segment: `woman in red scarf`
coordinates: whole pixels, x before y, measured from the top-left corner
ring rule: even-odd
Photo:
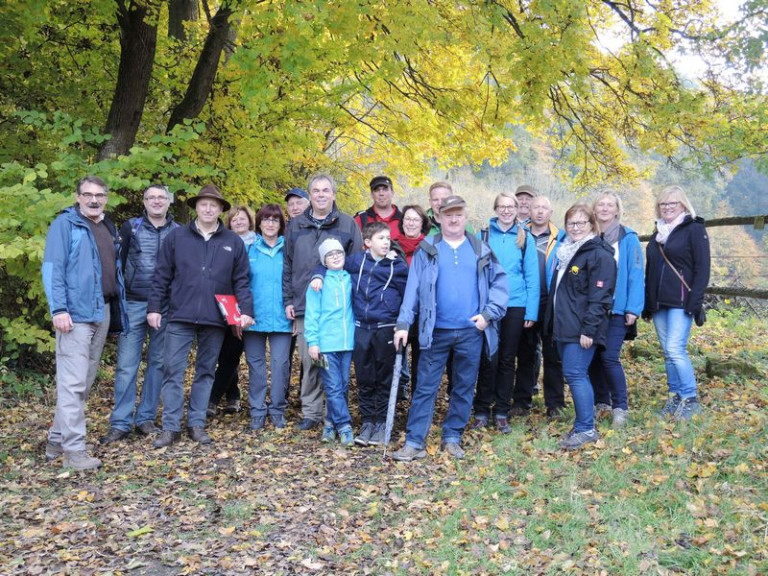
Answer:
[[[403,250],[408,264],[410,266],[413,254],[416,250],[428,231],[430,226],[429,219],[422,207],[418,205],[407,205],[402,210],[403,216],[399,223],[399,226],[401,234],[397,241]]]

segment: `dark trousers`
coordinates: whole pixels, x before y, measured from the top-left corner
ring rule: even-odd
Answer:
[[[624,316],[613,314],[610,320],[605,347],[597,349],[589,368],[589,375],[594,391],[594,398],[595,404],[605,404],[612,407],[627,410],[628,406],[627,399],[627,388],[626,377],[621,362],[620,355],[627,331]]]
[[[215,375],[210,397],[210,403],[218,405],[222,397],[226,396],[227,401],[240,400],[240,391],[238,385],[239,377],[238,370],[241,356],[243,352],[243,341],[234,336],[229,326],[226,330],[223,343],[218,358],[218,364]]]
[[[515,365],[520,339],[525,331],[523,326],[524,322],[525,308],[521,307],[508,307],[505,315],[500,322],[499,339],[499,346],[497,354],[491,358],[484,357],[481,362],[474,403],[474,411],[476,416],[490,416],[492,406],[496,416],[507,416],[511,407],[511,400],[515,383]]]
[[[359,410],[363,422],[381,422],[385,421],[396,353],[393,343],[394,329],[393,325],[380,328],[370,329],[356,326],[353,354],[358,391]]]

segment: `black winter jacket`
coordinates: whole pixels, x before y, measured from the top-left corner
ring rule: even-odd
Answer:
[[[160,253],[161,246],[170,231],[179,226],[173,219],[171,215],[167,216],[165,225],[157,228],[152,224],[145,213],[141,216],[129,219],[121,226],[120,233],[122,240],[120,256],[122,265],[127,300],[144,301],[148,300],[155,269]]]
[[[544,328],[556,342],[579,342],[581,334],[592,338],[594,345],[604,346],[612,307],[617,271],[613,248],[599,237],[596,236],[583,244],[570,261],[559,285],[557,283],[558,271],[554,271],[545,318]]]
[[[649,317],[655,312],[663,308],[682,308],[690,315],[696,315],[702,308],[705,289],[709,283],[710,269],[710,250],[709,241],[703,219],[699,217],[693,219],[688,215],[670,234],[663,248],[666,255],[672,265],[683,277],[691,290],[687,289],[678,276],[669,267],[661,253],[655,234],[647,245],[646,286],[644,317]]]
[[[293,305],[296,317],[304,316],[306,291],[313,272],[317,265],[321,264],[318,249],[319,245],[328,237],[334,237],[340,241],[347,255],[361,251],[363,246],[360,230],[352,217],[340,212],[335,203],[328,218],[319,225],[310,218],[311,205],[303,213],[290,221],[285,233],[284,265],[282,281],[284,306]]]
[[[166,320],[213,326],[226,326],[214,294],[234,294],[238,301],[241,313],[253,317],[254,312],[253,299],[249,281],[249,262],[245,245],[241,238],[220,222],[217,230],[207,242],[196,228],[194,220],[187,225],[173,229],[167,236],[162,246],[148,302],[147,312],[160,313],[167,298],[169,307]]]

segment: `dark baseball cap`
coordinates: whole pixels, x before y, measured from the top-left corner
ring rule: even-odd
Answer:
[[[465,200],[461,196],[453,195],[448,197],[441,203],[440,210],[440,214],[455,209],[462,209],[467,207]]]
[[[515,192],[515,196],[524,195],[528,195],[534,198],[537,194],[536,189],[529,185],[525,184],[518,187]]]
[[[306,191],[300,188],[291,188],[285,195],[284,201],[288,201],[291,196],[299,197],[309,201],[309,197]]]
[[[393,184],[391,179],[387,176],[381,175],[373,178],[370,182],[370,190],[373,191],[380,186],[386,186],[393,189]]]

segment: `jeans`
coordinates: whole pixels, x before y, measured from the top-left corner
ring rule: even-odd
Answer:
[[[352,357],[352,351],[322,353],[328,363],[328,369],[321,369],[322,381],[326,393],[327,415],[327,421],[338,430],[351,425],[351,418],[348,407],[347,398]]]
[[[197,337],[197,342],[195,372],[191,387],[187,422],[189,427],[204,427],[206,420],[206,412],[213,382],[216,363],[225,334],[225,327],[203,326],[182,322],[170,322],[166,328],[165,349],[165,366],[162,393],[163,406],[162,429],[177,432],[181,430],[184,405],[184,379],[193,340]]]
[[[147,309],[147,302],[143,301],[128,300],[125,305],[129,323],[127,329],[118,339],[114,392],[114,406],[110,420],[111,427],[123,431],[131,431],[133,426],[146,422],[155,422],[163,379],[164,347],[166,325],[162,324],[159,330],[150,329],[146,321]],[[146,365],[138,408],[134,411],[136,403],[138,372],[142,357],[142,352],[147,333],[149,333],[146,357]]]
[[[605,348],[601,348],[596,351],[589,369],[589,375],[592,383],[595,396],[595,404],[605,404],[614,408],[628,409],[626,377],[621,363],[620,356],[621,351],[627,331],[624,315],[613,314],[610,319],[606,339]]]
[[[57,396],[54,420],[49,432],[48,441],[60,444],[66,452],[86,450],[86,431],[85,406],[92,385],[95,380],[110,322],[110,307],[105,305],[104,320],[100,323],[74,323],[71,331],[67,333],[56,331],[56,384]]]
[[[495,415],[507,417],[511,406],[511,400],[515,383],[515,363],[517,356],[519,343],[524,331],[524,323],[525,307],[508,307],[505,315],[500,321],[499,344],[498,353],[492,358],[483,358],[480,367],[474,404],[475,415],[490,417],[493,405]]]
[[[323,403],[323,384],[321,380],[321,369],[313,365],[308,352],[308,346],[304,334],[304,317],[300,316],[295,319],[295,326],[297,333],[297,343],[299,350],[299,354],[302,366],[302,376],[300,390],[303,418],[317,421],[322,421],[324,412]]]
[[[231,328],[226,328],[224,340],[218,358],[218,364],[215,374],[209,402],[213,404],[218,405],[222,397],[226,396],[227,401],[236,401],[240,399],[240,391],[238,386],[239,378],[238,370],[243,350],[243,340],[237,338],[232,332]]]
[[[578,342],[557,342],[562,360],[564,375],[570,389],[574,404],[575,412],[574,432],[581,432],[594,430],[594,395],[592,385],[589,378],[588,369],[595,353],[596,346],[594,345],[587,349],[582,348]]]
[[[243,335],[246,358],[249,369],[249,396],[250,414],[252,422],[256,419],[265,417],[268,413],[273,416],[282,415],[285,409],[287,392],[290,375],[290,347],[292,337],[290,333],[273,332],[269,333],[249,331],[245,331]],[[271,387],[268,386],[266,355],[267,342],[269,343],[270,357]],[[266,403],[266,396],[269,388],[270,402]]]
[[[393,374],[394,363],[397,352],[393,344],[393,326],[374,329],[359,327],[355,328],[353,357],[357,384],[360,415],[363,422],[385,422]]]
[[[448,411],[443,422],[442,439],[443,443],[459,443],[471,412],[474,389],[483,350],[484,333],[475,328],[457,329],[436,329],[433,333],[432,346],[428,349],[422,349],[418,367],[418,386],[413,394],[406,427],[406,445],[421,450],[426,447],[426,439],[433,419],[435,403],[443,372],[446,367],[450,353],[453,352],[452,375],[452,385]]]
[[[665,357],[665,363],[669,392],[679,394],[682,399],[697,397],[697,384],[692,364],[687,352],[687,346],[693,319],[684,309],[672,308],[664,308],[653,314],[653,320]]]

